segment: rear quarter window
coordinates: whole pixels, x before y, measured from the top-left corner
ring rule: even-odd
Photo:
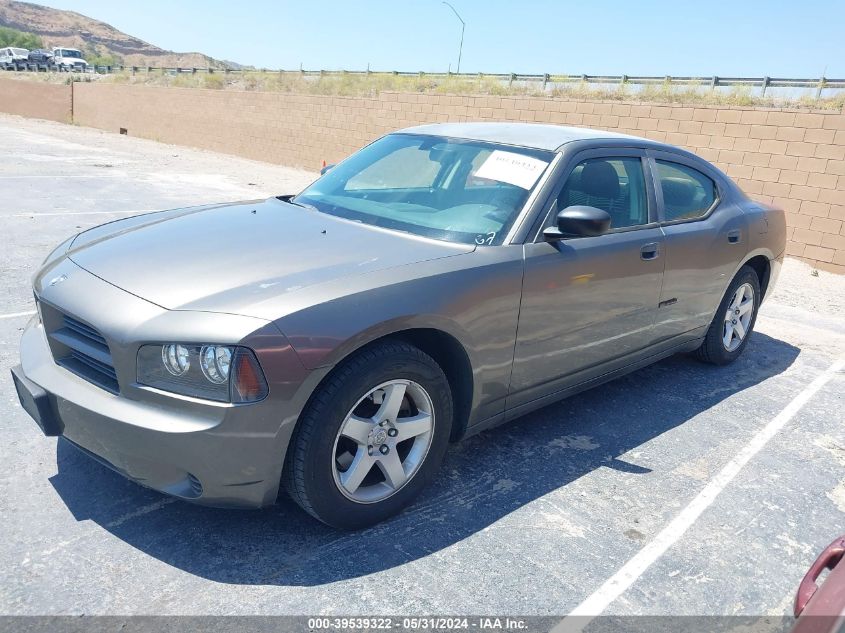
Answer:
[[[697,170],[682,164],[656,160],[657,172],[663,195],[665,221],[692,220],[703,216],[708,213],[718,198],[718,190],[715,182],[709,177]]]

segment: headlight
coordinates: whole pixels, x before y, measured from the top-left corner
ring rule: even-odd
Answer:
[[[232,349],[224,346],[206,346],[200,349],[200,362],[203,373],[208,380],[215,384],[221,384],[227,381],[229,377],[232,354]]]
[[[174,376],[181,376],[189,370],[190,366],[190,353],[187,347],[177,344],[163,345],[161,349],[162,357],[162,362],[167,370]]]
[[[208,344],[203,345],[173,343],[161,345],[144,345],[139,350],[137,358],[137,379],[140,384],[175,393],[200,398],[224,402],[239,403],[256,402],[266,397],[268,390],[266,380],[253,352],[245,347]]]

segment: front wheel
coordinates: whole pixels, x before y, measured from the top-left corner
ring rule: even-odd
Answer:
[[[289,447],[282,481],[290,496],[312,516],[331,526],[347,529],[355,529],[374,524],[398,512],[416,496],[434,476],[448,445],[452,421],[452,396],[447,379],[439,365],[421,350],[401,341],[386,341],[366,348],[342,363],[316,392],[301,417]]]
[[[696,351],[697,357],[701,360],[712,364],[723,365],[731,363],[741,355],[747,344],[756,321],[757,313],[762,297],[759,280],[756,271],[748,266],[743,266],[739,271],[729,286],[717,310],[701,346]]]

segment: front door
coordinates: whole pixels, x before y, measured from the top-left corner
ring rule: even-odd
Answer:
[[[572,205],[593,206],[607,211],[612,219],[610,230],[602,235],[545,242],[541,232],[535,241],[524,246],[525,266],[522,298],[508,408],[516,407],[606,372],[610,361],[630,356],[650,345],[664,270],[663,233],[657,222],[654,191],[641,150],[606,149],[584,152],[574,157],[550,203],[544,227],[553,225],[556,211]]]

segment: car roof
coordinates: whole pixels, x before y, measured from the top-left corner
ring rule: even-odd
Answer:
[[[635,140],[642,144],[655,145],[654,141],[634,136],[600,130],[544,124],[511,122],[468,122],[464,123],[446,123],[428,124],[402,129],[398,133],[431,135],[499,143],[537,149],[555,151],[568,142],[595,139],[624,139]]]

